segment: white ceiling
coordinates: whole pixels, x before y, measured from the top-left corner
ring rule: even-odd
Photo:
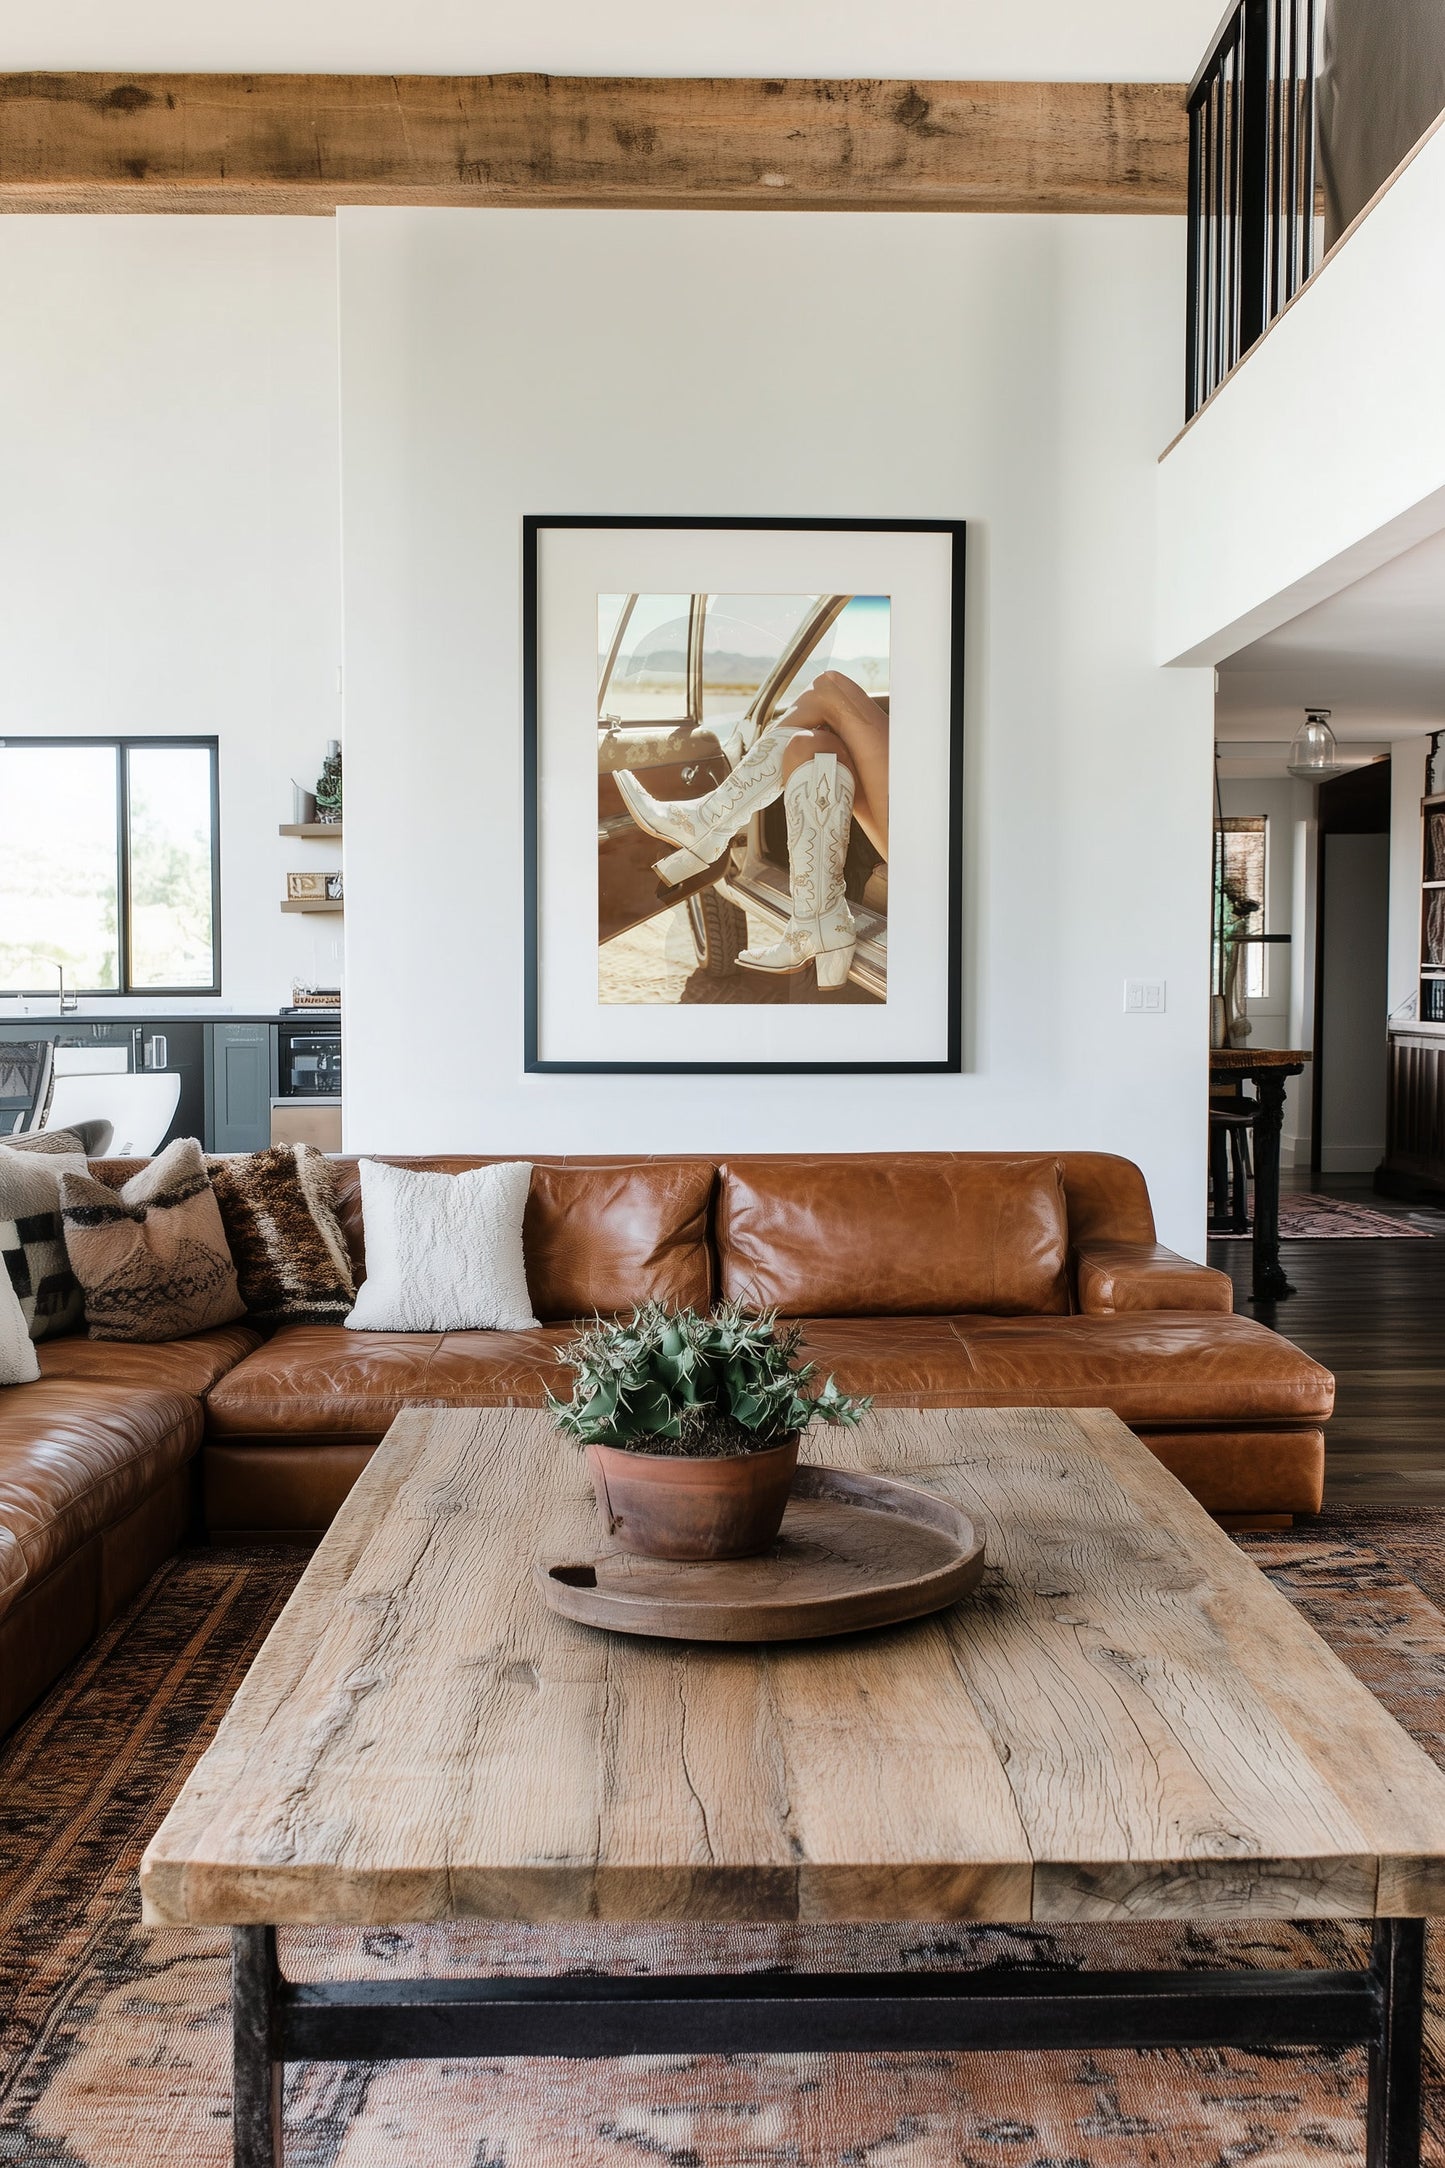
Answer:
[[[1220,14],[1220,0],[891,0],[733,0],[706,8],[670,0],[535,0],[527,7],[514,0],[248,0],[244,8],[194,0],[43,0],[43,5],[0,7],[0,70],[55,69],[472,73],[529,70],[559,73],[746,76],[789,75],[1084,80],[1188,80],[1200,60]]]
[[[1445,535],[1442,531],[1219,664],[1216,740],[1240,746],[1241,773],[1283,772],[1283,748],[1303,721],[1305,707],[1327,707],[1337,739],[1364,757],[1389,741],[1445,727]]]

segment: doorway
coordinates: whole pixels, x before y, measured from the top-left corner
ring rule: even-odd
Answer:
[[[1384,1154],[1386,1129],[1386,1052],[1390,797],[1390,761],[1384,758],[1322,784],[1319,791],[1312,1148],[1312,1175],[1370,1175]]]

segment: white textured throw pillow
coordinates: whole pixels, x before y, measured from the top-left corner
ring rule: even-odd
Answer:
[[[410,1170],[363,1158],[360,1171],[367,1273],[345,1325],[354,1330],[436,1332],[473,1329],[518,1330],[535,1325],[524,1267],[522,1229],[532,1170],[530,1162],[501,1163],[456,1174]]]
[[[40,1368],[23,1309],[4,1259],[0,1256],[0,1387],[36,1381],[40,1374]]]

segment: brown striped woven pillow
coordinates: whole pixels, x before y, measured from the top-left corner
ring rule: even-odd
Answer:
[[[244,1307],[200,1142],[178,1138],[118,1191],[84,1173],[62,1174],[60,1195],[67,1255],[83,1291],[88,1332],[97,1339],[149,1342],[179,1338],[229,1322],[242,1314]]]
[[[317,1147],[303,1144],[275,1146],[254,1154],[211,1157],[208,1167],[247,1311],[258,1321],[342,1322],[353,1306],[356,1292],[352,1264],[335,1208],[333,1165]]]

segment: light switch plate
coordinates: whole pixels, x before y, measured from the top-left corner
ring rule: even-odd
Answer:
[[[1126,1013],[1137,1014],[1156,1014],[1164,1012],[1166,1005],[1166,982],[1140,979],[1126,979],[1124,1005]]]

